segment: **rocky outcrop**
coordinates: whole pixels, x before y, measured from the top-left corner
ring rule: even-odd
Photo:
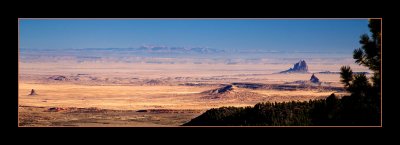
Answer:
[[[219,88],[203,92],[201,93],[205,95],[202,98],[201,96],[202,99],[221,100],[231,100],[244,101],[257,100],[259,101],[263,99],[263,96],[260,94],[248,91],[244,89],[241,89],[234,85],[226,85],[226,86]]]
[[[304,60],[300,60],[298,63],[294,64],[294,67],[289,69],[285,71],[279,72],[282,73],[308,73],[308,67],[305,61]]]
[[[266,86],[265,84],[257,83],[231,83],[234,85],[238,87],[239,88],[255,89],[257,89],[262,88]]]
[[[65,76],[60,75],[56,75],[54,76],[49,77],[50,80],[64,81],[70,80]]]
[[[147,86],[148,85],[160,85],[164,83],[163,81],[154,79],[150,79],[152,80],[149,80],[145,82]]]
[[[320,83],[319,79],[313,74],[312,75],[310,79],[311,82],[314,83]]]
[[[47,110],[50,112],[58,112],[62,110],[65,110],[65,108],[57,107],[52,107]]]
[[[30,94],[28,95],[31,96],[37,95],[37,94],[34,89],[32,89]]]
[[[224,97],[225,98],[227,94],[229,96],[235,94],[236,92],[236,88],[237,90],[236,86],[230,85],[226,85],[226,86],[215,89],[202,92],[202,94],[206,95],[206,96],[202,98],[211,99],[216,99]]]
[[[219,94],[231,91],[232,89],[233,91],[233,85],[227,85],[227,86],[217,89],[214,90],[210,93],[215,94]]]

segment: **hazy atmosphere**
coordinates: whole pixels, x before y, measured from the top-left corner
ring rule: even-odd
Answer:
[[[282,102],[324,99],[333,93],[340,98],[348,94],[340,81],[340,68],[345,65],[350,66],[354,73],[361,73],[371,77],[372,72],[366,67],[354,63],[353,50],[360,47],[359,39],[362,34],[369,34],[368,19],[19,19],[19,126],[180,126],[210,109],[227,106],[241,107],[252,106],[260,102]]]

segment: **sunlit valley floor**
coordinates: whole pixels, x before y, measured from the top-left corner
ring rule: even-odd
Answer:
[[[339,71],[341,64],[331,65],[317,64],[309,65],[310,73],[278,74],[277,72],[290,68],[293,64],[235,64],[231,65],[223,64],[152,64],[130,63],[62,63],[58,62],[52,63],[19,63],[19,126],[179,126],[209,109],[225,106],[252,106],[260,102],[306,101],[316,99],[324,99],[334,92],[338,97],[346,94],[340,81],[340,77],[338,73],[329,74],[317,73],[323,71]],[[311,76],[314,71],[321,82],[321,84],[314,84],[309,82]],[[357,66],[352,66],[357,71],[365,71],[365,69]],[[30,95],[33,88],[37,95]]]

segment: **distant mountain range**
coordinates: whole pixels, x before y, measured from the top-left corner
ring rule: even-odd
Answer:
[[[317,63],[337,64],[353,62],[351,55],[347,56],[340,54],[317,52],[280,51],[257,49],[236,50],[234,49],[220,49],[204,47],[179,47],[157,46],[143,46],[135,48],[70,48],[54,49],[32,48],[19,48],[19,57],[22,62],[52,61],[56,61],[99,62],[109,62],[113,61],[120,62],[143,63],[155,63],[160,64],[165,63],[169,64],[180,63],[208,64],[221,63],[230,65],[241,64],[278,64],[291,63],[300,59],[307,59],[307,62]],[[294,71],[296,71],[298,67],[293,67]],[[298,68],[302,68],[300,64]]]
[[[158,46],[140,46],[142,47],[134,48],[89,48],[77,49],[75,50],[100,51],[128,51],[133,52],[152,53],[200,53],[198,54],[214,53],[225,52],[225,50],[221,50],[212,48],[202,47],[195,47],[191,48],[183,47],[176,47]]]
[[[323,72],[318,72],[315,74],[340,74],[340,72],[336,72],[326,71],[321,71]],[[353,72],[353,74],[371,74],[368,72]]]
[[[20,51],[24,52],[33,51],[45,51],[49,52],[60,51],[64,52],[67,51],[71,52],[72,51],[119,51],[143,53],[163,53],[180,54],[184,53],[189,54],[204,54],[225,53],[244,53],[248,54],[251,53],[255,54],[266,53],[271,54],[275,53],[290,54],[331,54],[329,55],[336,54],[341,54],[344,52],[334,52],[312,51],[284,51],[257,49],[244,49],[246,50],[238,49],[220,49],[205,47],[178,47],[158,46],[139,46],[141,47],[133,48],[57,48],[53,49],[33,48],[20,48]]]

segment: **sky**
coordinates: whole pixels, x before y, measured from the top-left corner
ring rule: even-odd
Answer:
[[[365,33],[369,34],[368,23],[367,19],[285,19],[19,19],[19,42],[20,48],[36,49],[37,48],[47,49],[90,48],[135,48],[147,45],[175,47],[205,47],[218,49],[255,50],[297,52],[307,51],[330,52],[340,52],[351,53],[354,49],[359,47],[359,36]]]

